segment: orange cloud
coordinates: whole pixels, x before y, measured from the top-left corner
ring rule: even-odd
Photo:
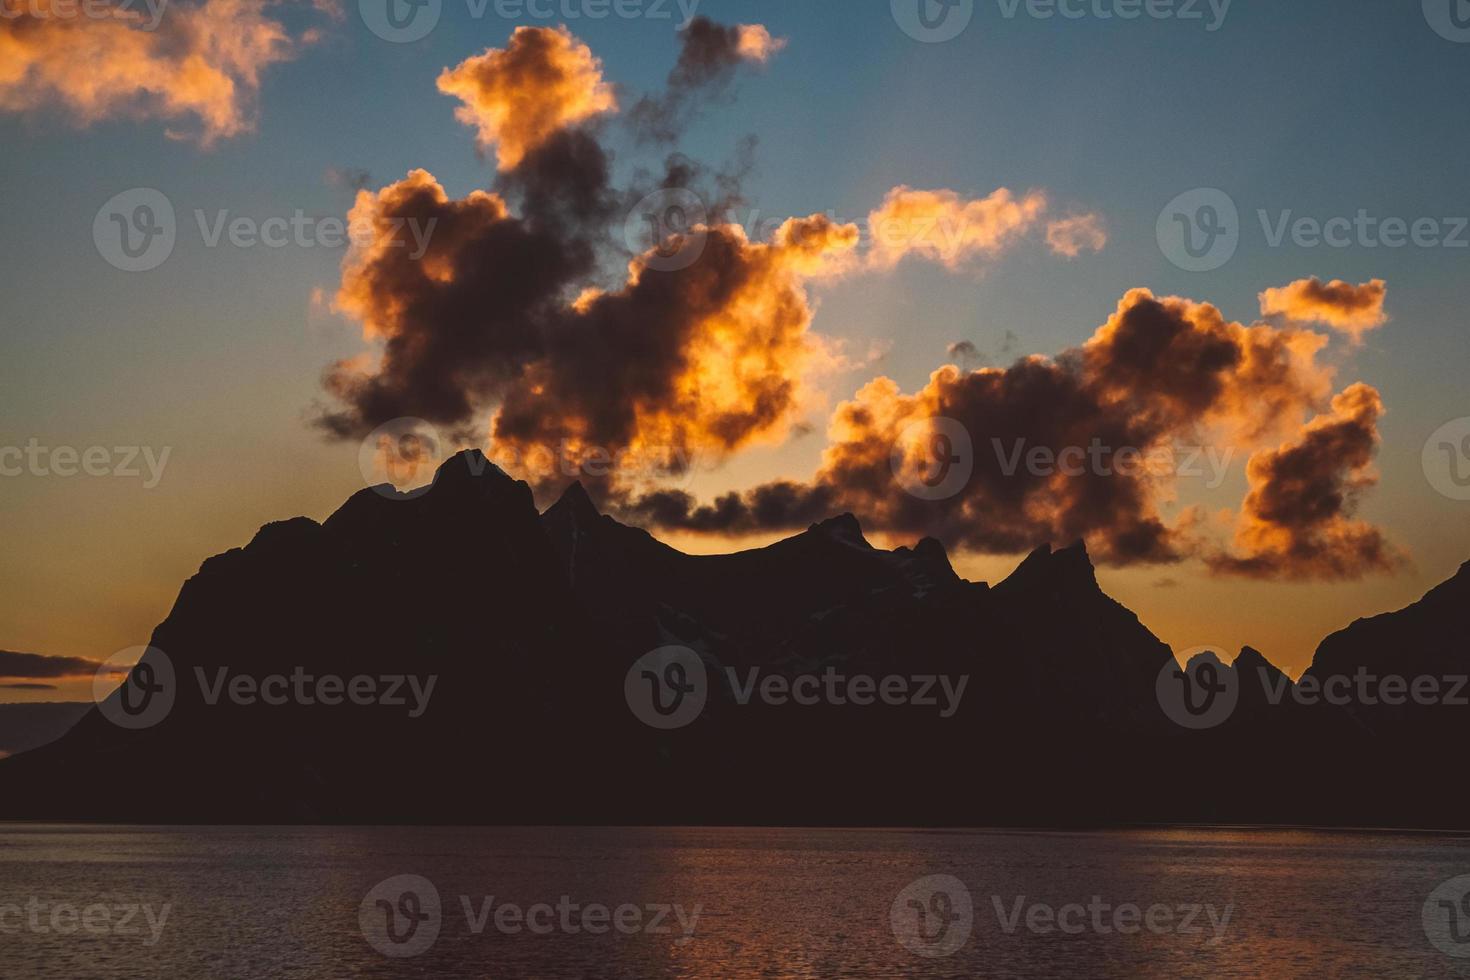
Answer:
[[[317,36],[312,30],[293,40],[282,23],[265,15],[269,0],[209,0],[196,4],[173,4],[148,14],[138,4],[110,7],[108,18],[52,15],[49,5],[4,3],[15,16],[0,19],[0,111],[29,111],[58,106],[83,125],[114,117],[153,118],[190,124],[184,129],[168,129],[173,138],[195,138],[205,145],[252,130],[261,71],[274,63],[285,61]]]
[[[1363,491],[1377,483],[1372,463],[1378,442],[1377,423],[1384,410],[1378,391],[1358,382],[1332,399],[1331,412],[1314,418],[1293,442],[1254,455],[1247,466],[1251,488],[1242,509],[1235,539],[1237,553],[1213,557],[1209,563],[1218,572],[1251,577],[1303,579],[1357,579],[1370,572],[1393,570],[1404,560],[1377,527],[1351,516]]]
[[[492,48],[442,72],[436,81],[439,90],[464,102],[454,113],[461,122],[476,129],[481,144],[496,146],[498,164],[503,171],[516,167],[529,152],[563,129],[618,108],[614,90],[603,78],[601,61],[565,28],[518,27],[504,50]]]
[[[1386,323],[1388,318],[1384,310],[1387,289],[1384,279],[1374,279],[1356,286],[1340,279],[1325,283],[1315,276],[1308,279],[1298,280],[1284,287],[1267,289],[1260,294],[1261,311],[1264,316],[1279,315],[1296,322],[1320,323],[1347,334],[1357,343],[1365,333]]]
[[[453,201],[431,175],[421,169],[377,193],[361,191],[350,216],[355,244],[344,260],[336,308],[362,322],[366,338],[384,343],[379,364],[343,360],[327,374],[327,389],[348,407],[323,419],[329,431],[358,434],[394,417],[417,415],[438,424],[465,426],[484,410],[492,410],[493,454],[535,480],[560,474],[533,470],[545,447],[556,448],[560,463],[576,466],[586,453],[616,453],[633,468],[672,468],[696,454],[720,456],[756,441],[783,437],[803,405],[808,377],[833,365],[834,352],[808,332],[812,315],[804,284],[841,267],[858,244],[858,229],[819,215],[787,221],[769,242],[751,242],[737,225],[716,224],[698,229],[703,250],[696,262],[673,272],[650,266],[658,252],[636,256],[620,289],[569,288],[592,272],[580,243],[530,215],[514,216],[500,196],[481,191]],[[434,232],[420,260],[405,246],[405,227],[432,224]]]
[[[891,268],[910,255],[917,255],[956,270],[976,258],[992,257],[1032,231],[1045,214],[1049,203],[1045,194],[1036,190],[1018,198],[1004,187],[981,199],[965,199],[952,190],[918,190],[902,185],[892,189],[878,209],[868,216],[873,239],[870,261],[879,268]]]
[[[1046,240],[1052,252],[1068,258],[1076,258],[1084,251],[1099,252],[1105,247],[1108,237],[1101,215],[1088,213],[1070,216],[1050,222],[1047,227]]]
[[[765,26],[757,24],[736,26],[737,37],[736,50],[740,57],[753,61],[763,63],[786,46],[787,42],[785,38],[774,38]]]
[[[873,530],[909,536],[931,534],[952,546],[987,553],[1017,553],[1044,543],[1084,538],[1101,561],[1115,565],[1164,563],[1219,554],[1202,536],[1198,511],[1186,508],[1169,521],[1161,505],[1173,499],[1181,463],[1174,445],[1208,445],[1219,454],[1253,446],[1273,432],[1302,432],[1302,418],[1325,398],[1331,370],[1314,363],[1324,339],[1311,333],[1227,322],[1214,306],[1134,289],[1085,344],[1053,358],[1033,354],[1004,369],[941,367],[912,395],[884,376],[868,383],[832,414],[822,466],[810,482],[783,480],[700,504],[681,490],[612,497],[612,504],[630,519],[664,527],[711,533],[792,529],[842,510],[856,511]],[[1333,524],[1319,536],[1316,564],[1261,564],[1260,574],[1330,576],[1362,564],[1358,551],[1375,531]],[[954,468],[934,464],[952,456],[967,468],[945,493],[925,491]],[[1052,461],[1034,468],[1022,461],[1034,449]],[[1361,413],[1353,417],[1371,434],[1373,419]],[[955,449],[968,440],[968,454]]]
[[[737,181],[673,153],[651,187],[681,200],[709,179],[724,197],[666,240],[630,257],[621,275],[606,266],[609,232],[633,222],[626,202],[658,196],[615,189],[598,127],[507,123],[535,134],[489,190],[453,200],[426,170],[357,199],[336,308],[360,321],[376,355],[335,364],[325,382],[337,403],[318,423],[338,438],[359,438],[391,419],[413,415],[469,439],[489,425],[492,457],[547,491],[580,475],[614,510],[641,524],[714,533],[790,529],[843,509],[857,512],[880,533],[932,535],[963,549],[1006,554],[1081,537],[1104,563],[1130,565],[1206,558],[1218,572],[1329,578],[1372,567],[1376,530],[1349,518],[1352,500],[1367,485],[1379,406],[1373,389],[1356,385],[1332,402],[1334,414],[1311,421],[1333,389],[1333,369],[1318,362],[1328,338],[1290,324],[1232,322],[1211,305],[1134,288],[1086,342],[1051,357],[1033,354],[1003,369],[942,366],[913,394],[885,376],[872,380],[832,413],[821,466],[809,481],[779,480],[703,504],[682,491],[658,489],[660,477],[798,432],[820,376],[845,363],[833,345],[812,332],[811,284],[918,255],[952,268],[990,257],[1046,227],[1047,195],[998,190],[982,200],[897,186],[872,215],[873,249],[860,256],[860,229],[822,215],[789,219],[762,241],[720,217],[740,195]],[[1179,444],[1257,452],[1234,555],[1223,558],[1194,509],[1175,510]],[[679,64],[693,75],[669,90],[713,96],[728,67],[735,34],[711,23],[686,32]],[[950,473],[957,439],[972,443],[968,470],[943,494],[928,493],[937,450]],[[542,31],[518,43],[565,51],[579,46],[562,31]],[[1050,236],[1053,249],[1089,241],[1085,220]],[[421,256],[406,246],[403,228],[434,228]],[[530,86],[530,117],[563,119],[547,102]],[[1312,493],[1293,503],[1296,474],[1315,473]],[[1319,511],[1296,518],[1289,511],[1316,501]],[[541,68],[558,56],[521,54]],[[1034,449],[1050,455],[1052,464],[1033,465]]]

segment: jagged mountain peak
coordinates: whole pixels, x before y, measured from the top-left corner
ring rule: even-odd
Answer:
[[[812,525],[808,529],[808,533],[823,536],[842,543],[870,550],[872,546],[865,538],[861,525],[857,517],[850,513],[844,513]]]
[[[580,480],[576,480],[567,486],[558,499],[552,506],[553,509],[560,507],[572,510],[579,514],[596,517],[602,514]]]
[[[1012,573],[996,588],[1011,589],[1041,585],[1056,586],[1079,586],[1093,592],[1100,592],[1094,566],[1083,541],[1079,540],[1067,547],[1055,551],[1049,543],[1043,544],[1031,552]]]
[[[1238,671],[1264,669],[1270,674],[1285,676],[1279,668],[1255,648],[1246,645],[1241,650],[1238,656],[1231,666]]]

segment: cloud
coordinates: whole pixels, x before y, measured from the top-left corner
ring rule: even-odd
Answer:
[[[5,0],[14,17],[0,18],[0,110],[15,112],[59,108],[82,126],[113,118],[160,119],[170,124],[168,136],[195,139],[205,146],[252,130],[262,70],[291,58],[319,35],[313,30],[293,38],[281,22],[266,15],[271,0],[209,0],[193,4],[121,4],[108,7],[108,17],[37,15],[34,4]]]
[[[1004,187],[981,199],[966,199],[951,189],[919,190],[903,185],[891,189],[882,204],[868,216],[873,239],[869,260],[877,268],[892,268],[908,256],[917,255],[955,270],[978,258],[992,258],[1033,230],[1045,215],[1048,205],[1046,194],[1036,190],[1019,197]]]
[[[8,683],[0,684],[0,689],[17,690],[56,690],[60,689],[56,685],[40,683],[27,682],[25,683]]]
[[[101,662],[79,657],[60,657],[0,650],[0,678],[11,679],[49,679],[88,676],[92,676],[103,666]]]
[[[1249,460],[1248,473],[1251,488],[1243,506],[1235,538],[1237,553],[1212,557],[1210,565],[1221,573],[1261,578],[1318,579],[1357,579],[1370,572],[1389,571],[1401,564],[1402,556],[1375,526],[1351,517],[1363,492],[1377,482],[1371,465],[1379,440],[1376,425],[1384,410],[1378,391],[1358,382],[1333,398],[1330,412],[1313,419],[1296,439],[1276,449],[1258,453]]]
[[[1360,342],[1365,333],[1386,323],[1388,318],[1384,310],[1387,288],[1384,280],[1376,279],[1357,285],[1340,280],[1325,283],[1315,276],[1308,279],[1297,280],[1284,287],[1267,289],[1259,295],[1262,316],[1281,316],[1293,322],[1322,324],[1347,334],[1356,342]]]
[[[1102,218],[1099,214],[1088,213],[1070,216],[1050,222],[1047,227],[1046,238],[1048,246],[1053,253],[1069,258],[1076,258],[1084,251],[1099,252],[1105,247],[1108,237]]]
[[[512,214],[504,196],[482,190],[452,201],[434,177],[422,169],[377,192],[360,192],[349,217],[355,243],[345,258],[335,308],[362,322],[366,337],[383,344],[380,358],[339,361],[328,373],[325,385],[339,403],[319,423],[337,437],[358,437],[387,420],[414,415],[461,433],[492,410],[493,456],[526,466],[546,446],[577,460],[587,453],[617,452],[649,468],[677,467],[695,454],[723,455],[759,439],[781,437],[796,420],[808,375],[834,362],[835,352],[808,331],[812,314],[804,288],[808,280],[830,274],[857,245],[858,229],[819,215],[785,222],[768,242],[750,242],[739,226],[716,224],[703,230],[699,260],[674,272],[649,267],[657,251],[635,256],[621,285],[584,288],[595,267],[593,240],[606,233],[596,209],[568,205],[580,197],[598,201],[607,190],[605,160],[570,132],[534,152],[504,178],[504,188],[521,200],[520,214]],[[405,247],[403,228],[433,224],[434,232],[420,260]],[[541,194],[551,174],[564,192],[560,197]]]
[[[860,514],[871,529],[896,535],[934,535],[956,549],[1011,554],[1045,543],[1087,539],[1093,555],[1112,565],[1156,564],[1221,554],[1195,508],[1177,508],[1177,444],[1254,451],[1297,437],[1333,391],[1333,368],[1318,361],[1328,338],[1290,323],[1233,323],[1207,303],[1131,289],[1086,342],[1053,356],[1031,355],[1002,368],[943,365],[912,393],[887,377],[874,378],[829,414],[826,451],[810,480],[782,479],[702,502],[662,478],[805,432],[805,417],[820,403],[817,380],[851,364],[838,345],[812,331],[814,285],[835,288],[846,275],[890,269],[909,255],[964,269],[1047,229],[1048,201],[1042,191],[968,199],[950,190],[893,189],[871,216],[875,238],[863,255],[860,228],[819,214],[789,220],[757,241],[725,217],[739,182],[673,153],[657,174],[635,170],[634,188],[616,189],[596,114],[563,113],[562,72],[545,67],[568,59],[584,67],[582,92],[605,85],[591,53],[564,31],[519,30],[507,49],[514,71],[487,54],[492,91],[520,72],[538,80],[496,122],[492,136],[505,151],[504,132],[528,132],[490,187],[456,199],[425,169],[356,198],[335,308],[360,322],[373,352],[334,364],[324,381],[333,400],[317,423],[337,438],[359,438],[396,417],[419,417],[470,443],[488,428],[490,456],[546,493],[579,476],[613,513],[648,527],[719,534],[794,529],[844,509]],[[709,202],[662,242],[621,250],[615,245],[649,195]],[[932,474],[941,428],[943,418],[973,437],[972,472],[947,496],[909,492]],[[1326,553],[1354,542],[1329,532],[1311,574],[1332,574]],[[434,228],[421,257],[413,255],[404,228]],[[1037,449],[1053,455],[1053,466],[1025,465]],[[689,91],[708,91],[687,65]],[[1259,557],[1251,539],[1237,550],[1244,559]],[[1292,574],[1279,562],[1264,574]]]
[[[798,424],[811,376],[843,364],[837,347],[809,333],[812,312],[805,286],[850,268],[860,231],[821,215],[785,221],[766,241],[750,241],[741,227],[719,220],[718,194],[704,192],[711,216],[692,233],[698,258],[677,269],[664,267],[659,245],[626,259],[622,275],[606,274],[601,258],[644,188],[626,194],[611,187],[609,155],[568,104],[592,105],[576,93],[604,86],[591,52],[564,31],[519,29],[505,52],[491,52],[456,69],[449,90],[473,80],[475,92],[495,94],[515,82],[532,82],[506,103],[490,134],[503,151],[495,187],[452,200],[432,174],[420,169],[379,191],[360,191],[349,216],[353,234],[333,308],[360,322],[377,353],[343,360],[328,370],[324,383],[335,404],[323,409],[317,423],[336,438],[358,438],[394,417],[417,416],[466,438],[488,418],[494,455],[532,478],[555,476],[535,462],[549,446],[574,462],[589,454],[617,453],[630,468],[678,469],[697,453],[717,458],[760,440],[776,441]],[[682,192],[708,177],[703,168],[676,154],[668,158],[655,190]],[[433,228],[421,258],[408,247],[406,228]],[[749,28],[732,34],[715,32],[738,48],[753,45]],[[718,175],[721,193],[734,193],[732,179]],[[685,75],[696,62],[685,50]]]
[[[701,16],[692,20],[680,33],[681,47],[679,58],[668,76],[664,94],[646,96],[636,103],[630,115],[635,132],[644,141],[673,142],[689,123],[700,104],[725,94],[740,66],[764,64],[787,44],[785,39],[773,37],[766,27],[756,24],[725,26]]]
[[[1261,324],[1248,327],[1225,320],[1214,306],[1136,289],[1124,296],[1116,312],[1085,344],[1052,358],[1034,355],[1003,369],[940,367],[917,393],[905,394],[891,378],[876,378],[836,409],[828,429],[829,444],[815,478],[805,483],[780,481],[701,506],[686,495],[662,493],[611,501],[629,519],[663,527],[707,532],[787,530],[804,526],[816,515],[848,510],[860,514],[872,530],[909,536],[934,535],[953,547],[988,553],[1019,553],[1040,544],[1085,538],[1100,561],[1118,566],[1174,562],[1207,553],[1196,512],[1186,509],[1171,521],[1164,518],[1161,504],[1172,499],[1179,462],[1172,445],[1211,436],[1223,445],[1244,445],[1300,427],[1302,418],[1326,397],[1331,371],[1314,363],[1323,338]],[[972,471],[953,494],[930,500],[908,491],[934,470],[936,437],[945,434],[937,419],[949,419],[973,438]],[[1034,468],[1023,463],[1024,455],[1039,447],[1056,460]],[[1093,446],[1101,463],[1088,463]]]
[[[618,108],[614,90],[603,78],[601,61],[565,28],[521,27],[516,29],[505,49],[492,48],[442,72],[436,81],[440,91],[460,99],[463,104],[455,111],[456,119],[476,129],[482,146],[495,146],[501,170],[513,169],[532,150],[546,143],[554,133]]]

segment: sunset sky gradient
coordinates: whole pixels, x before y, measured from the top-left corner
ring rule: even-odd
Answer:
[[[1429,434],[1466,412],[1466,247],[1272,246],[1261,217],[1447,219],[1470,212],[1463,176],[1470,50],[1431,31],[1417,5],[1235,4],[1220,31],[1180,20],[1011,19],[982,2],[968,30],[944,44],[921,44],[899,30],[886,5],[704,1],[698,12],[729,28],[691,39],[667,19],[510,20],[447,0],[439,27],[418,43],[388,44],[365,29],[356,7],[214,0],[165,12],[157,35],[91,23],[0,28],[0,169],[9,190],[1,255],[5,445],[170,447],[157,487],[127,477],[0,476],[0,650],[101,661],[146,639],[203,558],[247,542],[262,523],[302,514],[321,520],[363,484],[358,448],[378,423],[414,414],[510,460],[551,442],[631,451],[637,474],[597,488],[607,505],[685,550],[723,551],[782,538],[820,512],[853,509],[877,544],[941,535],[961,575],[996,582],[1034,545],[1086,535],[1104,588],[1175,649],[1253,645],[1293,675],[1305,668],[1319,639],[1358,617],[1405,606],[1470,558],[1469,505],[1436,492],[1420,461]],[[992,430],[1052,445],[1100,434],[1126,445],[1205,444],[1228,462],[1221,478],[1013,480],[982,474],[956,498],[935,504],[907,495],[889,471],[890,451],[910,424],[937,414],[962,420],[993,471]],[[587,255],[621,233],[632,191],[658,185],[674,147],[708,167],[693,179],[707,201],[739,184],[739,199],[689,271],[660,272],[639,255]],[[97,208],[132,186],[162,190],[178,213],[178,244],[161,268],[130,274],[107,265],[91,241]],[[1242,214],[1239,252],[1217,271],[1185,273],[1161,253],[1154,227],[1166,202],[1193,188],[1223,188]],[[371,239],[348,248],[207,247],[194,213],[349,219]],[[390,217],[436,219],[423,260],[381,246]],[[90,675],[17,689],[0,677],[0,701],[89,698]],[[649,480],[671,446],[689,453],[692,474]],[[566,479],[507,466],[551,502]],[[94,88],[55,67],[78,57],[98,65]],[[376,359],[392,338],[413,338],[397,361]]]

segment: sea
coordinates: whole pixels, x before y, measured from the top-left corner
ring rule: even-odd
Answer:
[[[544,978],[1405,977],[1470,976],[1470,836],[1448,834],[1233,827],[1077,831],[721,828],[176,827],[0,824],[0,978]]]

